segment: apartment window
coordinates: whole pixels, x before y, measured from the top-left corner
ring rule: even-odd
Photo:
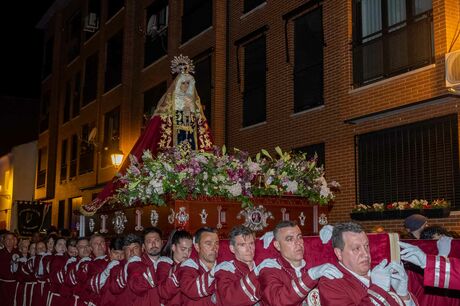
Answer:
[[[49,113],[50,101],[51,97],[50,96],[50,92],[46,92],[42,97],[40,107],[40,112],[39,129],[39,133],[41,133],[47,130],[48,130],[49,124]]]
[[[85,36],[85,40],[88,40],[90,38],[98,31],[100,23],[101,15],[101,1],[99,0],[88,0],[88,7],[87,14],[84,19],[83,32],[84,30]]]
[[[168,1],[164,0],[155,2],[146,9],[147,15],[146,35],[144,49],[144,67],[146,67],[154,62],[166,54],[168,50]]]
[[[44,79],[51,74],[52,70],[53,51],[54,39],[53,37],[49,38],[48,38],[44,46],[43,61],[43,68],[42,79]]]
[[[98,53],[95,53],[86,59],[84,79],[83,92],[82,106],[86,106],[88,104],[92,101],[96,99],[97,95],[97,91],[98,61]]]
[[[309,159],[313,159],[316,154],[317,162],[317,166],[321,166],[325,169],[325,144],[323,143],[315,143],[317,144],[313,144],[306,146],[294,149],[293,151],[295,152],[299,152],[306,153],[306,158]]]
[[[324,44],[323,39],[322,12],[321,7],[299,17],[294,20],[294,41],[295,45],[294,54],[295,59],[294,74],[294,112],[298,112],[318,106],[323,104],[323,48]]]
[[[72,83],[71,81],[67,81],[66,86],[64,102],[63,111],[63,123],[65,123],[69,121],[70,120],[71,112],[72,91]]]
[[[76,135],[72,135],[71,139],[70,154],[69,174],[69,178],[73,178],[76,177],[77,173],[77,169],[78,149],[78,136]]]
[[[89,135],[92,129],[95,126],[93,122],[92,124],[87,124],[83,125],[81,131],[81,135],[79,161],[79,169],[78,174],[81,175],[90,172],[94,171],[94,146],[89,140]]]
[[[155,110],[159,101],[166,91],[167,89],[167,83],[168,82],[164,81],[144,92],[144,98],[143,103],[144,101],[143,114],[143,127],[145,127],[148,121],[154,113]]]
[[[108,15],[107,19],[109,19],[111,18],[121,10],[124,6],[124,0],[109,0],[111,1],[107,1],[107,13]]]
[[[78,72],[74,77],[67,81],[66,86],[65,92],[65,96],[63,108],[63,118],[62,122],[64,123],[68,122],[72,118],[78,116],[80,112],[80,96],[81,98],[80,91],[81,91],[80,84],[80,80],[81,76]]]
[[[120,108],[118,107],[113,110],[105,114],[104,119],[104,136],[103,143],[104,149],[102,157],[102,167],[105,167],[111,165],[111,159],[110,155],[115,149],[119,149],[120,137]]]
[[[110,38],[107,43],[107,54],[105,72],[105,86],[104,88],[106,92],[113,88],[122,82],[122,76],[123,54],[123,33],[124,32],[120,31]]]
[[[353,74],[355,86],[363,85],[415,69],[434,62],[432,5],[431,0],[353,0],[353,7],[353,33],[354,37],[353,52]]]
[[[67,53],[67,62],[69,63],[75,59],[79,55],[80,51],[81,40],[82,20],[81,12],[78,11],[70,18],[67,24],[67,49],[66,47]]]
[[[208,121],[208,124],[211,124],[211,120],[212,86],[212,68],[211,64],[212,54],[207,51],[204,56],[200,56],[194,59],[195,67],[195,71],[196,89],[200,98],[204,113]]]
[[[72,90],[72,101],[71,99],[72,107],[72,116],[70,117],[74,118],[80,114],[81,100],[81,72],[77,72],[74,78],[72,85],[73,85]]]
[[[250,11],[263,3],[267,2],[265,1],[267,0],[244,0],[244,5],[243,12],[246,13]]]
[[[38,160],[37,175],[36,188],[41,188],[45,186],[46,180],[46,176],[47,170],[46,172],[47,162],[47,149],[46,147],[38,150]]]
[[[212,0],[183,0],[182,32],[182,41],[183,43],[212,26],[212,19],[213,13],[212,4]]]
[[[68,141],[69,140],[65,139],[62,141],[61,148],[61,153],[60,180],[61,182],[66,180],[67,178],[67,174],[68,158],[67,160]]]
[[[357,172],[358,182],[359,203],[369,204],[376,203],[388,203],[396,201],[410,201],[414,199],[425,199],[429,201],[439,198],[443,198],[451,202],[453,206],[459,206],[460,193],[459,184],[460,180],[459,176],[458,133],[457,114],[446,116],[357,136],[357,160],[358,168]]]
[[[264,34],[244,45],[244,82],[243,105],[243,125],[244,127],[266,121],[266,38]]]

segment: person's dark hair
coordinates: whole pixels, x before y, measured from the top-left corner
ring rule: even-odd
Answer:
[[[345,244],[343,240],[343,234],[344,232],[348,232],[359,233],[364,232],[363,228],[359,224],[351,222],[346,222],[348,223],[340,223],[336,225],[334,225],[332,235],[332,247],[334,248],[338,248],[343,251]]]
[[[58,230],[56,226],[51,226],[47,229],[47,233],[48,235],[53,234],[57,234],[58,232]]]
[[[161,240],[163,236],[162,233],[162,232],[159,228],[155,227],[148,227],[150,228],[146,228],[143,232],[143,240],[145,240],[145,236],[151,233],[156,233],[160,236]]]
[[[66,237],[70,237],[70,231],[67,229],[64,228],[60,229],[60,232],[61,236]]]
[[[217,233],[217,230],[215,228],[207,227],[201,227],[203,228],[198,229],[195,234],[194,237],[194,243],[198,244],[200,242],[202,234],[207,232],[208,233]]]
[[[65,237],[56,237],[55,242],[55,247],[56,245],[59,240],[63,240],[67,245],[67,242]]]
[[[433,236],[436,234],[440,235],[449,236],[448,232],[444,227],[440,226],[427,226],[420,234],[420,239],[425,240],[429,239],[433,239]]]
[[[71,238],[67,240],[66,245],[68,249],[70,247],[68,246],[76,247],[77,243],[77,239],[73,238]]]
[[[254,232],[248,227],[243,225],[239,225],[234,227],[233,227],[229,234],[229,241],[231,245],[235,246],[235,238],[240,235],[244,236],[242,237],[253,236],[254,234]]]
[[[110,244],[110,250],[123,250],[124,244],[124,238],[122,237],[115,237],[111,239]]]
[[[58,236],[56,234],[52,233],[53,234],[49,234],[46,238],[44,242],[47,244],[50,239],[54,239],[53,240],[55,244],[58,238]]]
[[[77,245],[79,241],[86,240],[89,242],[89,241],[88,237],[79,237],[77,240]]]
[[[193,238],[191,234],[187,231],[183,230],[174,230],[170,235],[167,242],[164,247],[162,251],[162,255],[165,256],[172,258],[173,256],[172,246],[179,244],[182,239],[186,239],[193,240]]]
[[[89,240],[90,242],[94,239],[100,237],[104,239],[105,241],[105,237],[101,234],[97,233],[95,233],[92,235],[91,236]]]
[[[128,246],[133,243],[138,243],[141,247],[142,243],[142,238],[135,234],[128,234],[128,235],[124,237],[124,241],[123,246]]]
[[[289,220],[282,220],[284,221],[280,221],[275,227],[273,231],[273,234],[276,241],[277,237],[277,236],[280,229],[288,227],[296,227],[297,225],[297,223],[293,221]]]

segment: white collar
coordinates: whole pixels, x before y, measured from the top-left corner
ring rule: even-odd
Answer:
[[[289,262],[291,266],[295,271],[297,277],[301,277],[302,275],[301,270],[305,267],[306,263],[304,259],[301,260],[301,265],[299,267],[295,267]]]
[[[349,272],[360,281],[368,288],[370,287],[370,279],[360,275],[352,271],[346,267],[340,262],[338,263]],[[370,271],[368,271],[368,276],[370,276]]]
[[[200,258],[199,261],[199,262],[202,267],[203,267],[206,272],[208,272],[210,269],[207,268],[206,264],[204,264],[201,260]],[[217,266],[216,265],[216,262],[215,261],[213,267]]]

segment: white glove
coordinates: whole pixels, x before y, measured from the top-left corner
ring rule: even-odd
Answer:
[[[140,262],[141,260],[142,259],[138,256],[133,256],[131,257],[127,260],[127,262],[128,264],[134,262]]]
[[[389,291],[391,283],[391,265],[387,265],[387,259],[385,259],[371,270],[371,282],[386,291]]]
[[[274,238],[274,236],[273,231],[268,231],[270,232],[267,232],[262,236],[258,239],[263,240],[263,245],[264,249],[267,249],[270,245]]]
[[[103,288],[110,274],[111,269],[120,263],[119,262],[118,260],[112,260],[107,266],[105,270],[102,273],[99,279],[99,290]]]
[[[260,272],[263,268],[274,268],[282,270],[281,269],[281,265],[274,259],[268,258],[264,260],[254,269],[255,274],[258,276]]]
[[[453,238],[451,237],[445,236],[441,236],[441,238],[437,240],[438,255],[443,256],[448,256],[451,250],[451,242]]]
[[[89,257],[84,257],[77,263],[76,270],[78,271],[81,264],[85,262],[87,262],[93,260]]]
[[[67,272],[68,265],[72,263],[77,261],[76,257],[72,257],[68,259],[64,267],[64,271]]]
[[[211,271],[212,276],[215,276],[215,272],[216,273],[221,270],[226,271],[233,273],[234,273],[236,269],[235,265],[231,262],[227,261],[224,261],[214,267]]]
[[[12,261],[16,261],[15,262],[20,258],[19,254],[16,254],[16,253],[12,255]]]
[[[341,271],[339,271],[337,267],[329,263],[328,263],[313,267],[308,270],[308,275],[309,275],[311,279],[316,280],[320,278],[321,277],[325,277],[329,279],[343,278],[343,275]]]
[[[320,230],[319,235],[319,236],[323,244],[327,244],[331,238],[332,236],[333,228],[334,227],[330,225],[326,225]]]
[[[133,256],[129,258],[126,263],[124,267],[124,271],[125,281],[127,280],[128,274],[128,267],[130,263],[137,262],[141,262],[141,258],[138,256]]]
[[[418,266],[422,268],[422,269],[426,267],[426,255],[419,247],[406,243],[400,241],[399,244],[403,249],[400,253],[401,255],[401,259],[409,262]]]
[[[408,276],[404,268],[403,264],[395,262],[391,262],[390,265],[392,269],[391,278],[391,285],[392,287],[399,296],[404,297],[408,295]],[[395,272],[397,273],[392,273]]]

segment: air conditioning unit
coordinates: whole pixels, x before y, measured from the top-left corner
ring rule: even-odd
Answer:
[[[460,50],[458,50],[453,52],[447,53],[445,55],[445,73],[446,87],[451,88],[456,88],[460,89]]]
[[[87,13],[89,14],[85,17],[84,26],[83,30],[87,32],[95,32],[99,27],[99,19],[96,13]]]

